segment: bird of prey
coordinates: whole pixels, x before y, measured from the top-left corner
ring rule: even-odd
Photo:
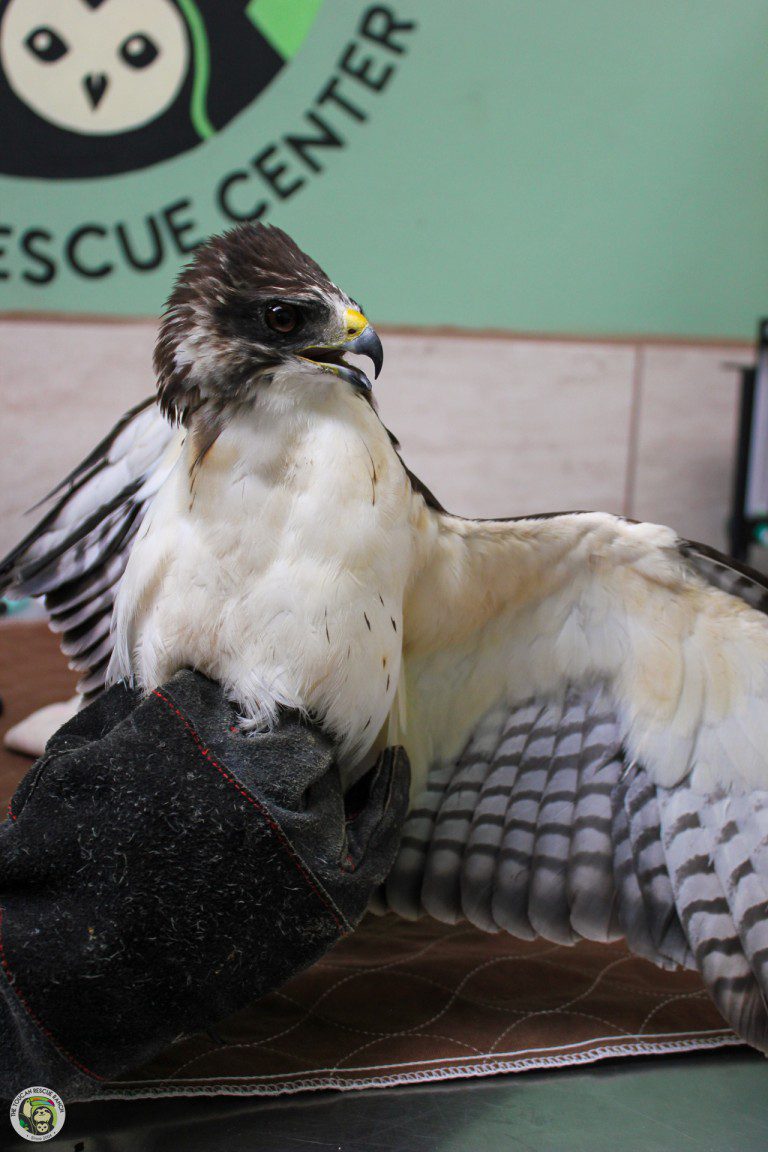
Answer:
[[[763,577],[660,526],[587,511],[483,523],[450,515],[409,471],[377,414],[368,377],[345,359],[348,352],[368,354],[379,370],[382,345],[359,307],[279,229],[248,224],[207,243],[180,276],[162,320],[156,348],[157,397],[132,410],[56,491],[52,510],[0,566],[0,588],[42,596],[88,696],[123,676],[149,691],[183,666],[193,666],[225,684],[247,727],[272,723],[282,708],[300,708],[334,736],[350,773],[383,743],[403,743],[412,761],[413,797],[398,859],[379,901],[404,916],[429,915],[561,942],[626,938],[630,948],[662,965],[697,967],[722,1014],[746,1040],[768,1052],[768,585]]]

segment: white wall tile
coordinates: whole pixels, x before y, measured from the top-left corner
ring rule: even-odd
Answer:
[[[753,358],[752,349],[669,347],[643,350],[641,394],[636,476],[631,513],[634,517],[669,524],[683,536],[721,548],[726,547],[735,454],[740,375],[731,367],[735,362],[750,363]]]
[[[383,419],[400,439],[407,463],[450,509],[464,515],[505,516],[572,508],[597,508],[623,512],[635,350],[630,345],[384,333],[386,367],[376,389]],[[151,359],[154,323],[77,323],[2,321],[0,325],[0,486],[0,554],[12,546],[32,522],[21,513],[51,488],[93,447],[126,409],[153,389]],[[667,522],[686,535],[721,545],[730,491],[737,396],[737,375],[722,367],[723,362],[750,358],[750,349],[645,348],[633,516]]]
[[[503,516],[584,506],[621,511],[626,458],[633,352],[629,348],[607,345],[385,334],[386,368],[377,388],[383,418],[401,440],[406,461],[450,509],[465,515]],[[125,409],[149,394],[153,385],[151,359],[154,323],[72,323],[0,321],[0,389],[3,408],[0,460],[0,555],[13,545],[32,522],[22,512],[48,491],[99,441]]]
[[[0,320],[0,557],[33,525],[35,517],[22,514],[61,480],[97,443],[126,409],[151,393],[154,387],[151,359],[155,325],[144,323],[77,323]]]
[[[551,510],[597,508],[621,512],[627,453],[633,357],[633,349],[614,345],[496,339],[409,336],[387,337],[385,370],[377,390],[383,419],[400,439],[406,461],[451,511],[470,516],[511,516]]]

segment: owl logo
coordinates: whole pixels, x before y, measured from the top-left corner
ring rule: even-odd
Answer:
[[[240,0],[61,0],[0,0],[0,172],[23,176],[71,178],[106,175],[143,168],[193,148],[220,130],[270,83],[303,38],[319,7],[317,0],[286,0],[278,7]]]

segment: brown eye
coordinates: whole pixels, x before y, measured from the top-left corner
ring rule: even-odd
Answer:
[[[289,334],[298,328],[301,317],[298,309],[293,305],[281,303],[274,303],[267,307],[265,317],[268,327],[281,334]]]

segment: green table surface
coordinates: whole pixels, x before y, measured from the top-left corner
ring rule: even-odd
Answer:
[[[52,1147],[80,1152],[162,1152],[419,1152],[689,1152],[766,1152],[768,1148],[768,1066],[763,1057],[746,1049],[731,1049],[708,1054],[614,1061],[588,1067],[375,1091],[311,1094],[268,1100],[228,1097],[71,1104],[66,1125]],[[27,1147],[21,1139],[8,1145],[9,1149]]]

